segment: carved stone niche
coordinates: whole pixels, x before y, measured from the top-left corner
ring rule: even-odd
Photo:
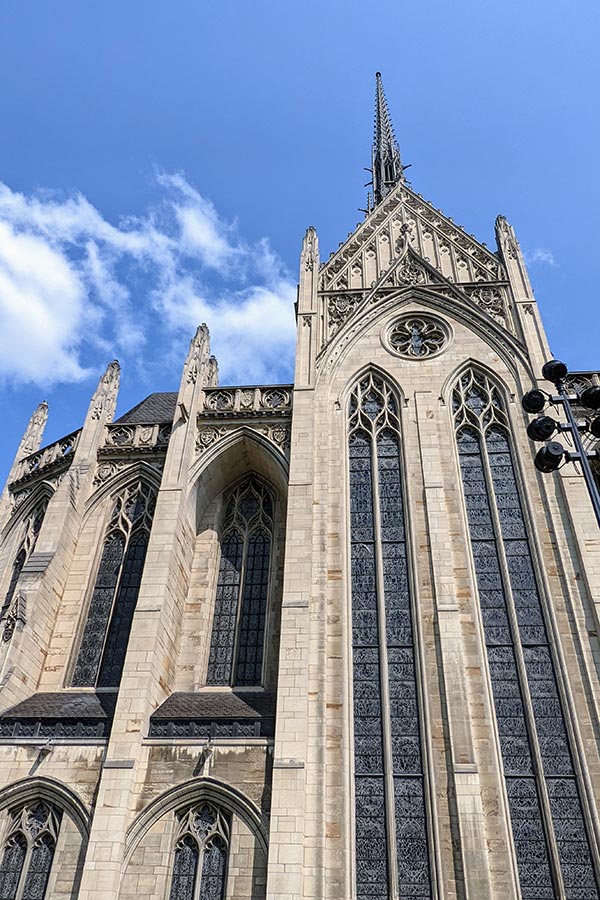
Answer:
[[[446,322],[439,318],[426,313],[416,312],[406,314],[393,320],[385,329],[382,338],[385,347],[394,355],[399,356],[405,359],[416,360],[432,358],[443,352],[448,345],[451,337],[450,328]]]

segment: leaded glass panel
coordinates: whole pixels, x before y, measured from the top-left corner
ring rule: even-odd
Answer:
[[[227,862],[230,828],[229,816],[207,802],[200,806],[189,808],[179,816],[176,846],[170,894],[170,900],[223,900],[225,893],[227,874]],[[200,872],[200,885],[196,883]]]
[[[414,642],[404,516],[397,403],[389,386],[375,375],[367,375],[354,389],[350,402],[349,470],[350,495],[354,740],[356,880],[357,900],[387,900],[390,893],[390,854],[393,858],[398,881],[392,889],[402,897],[429,898],[431,893]],[[382,697],[382,681],[386,686],[386,707]]]
[[[5,846],[0,867],[0,900],[14,900],[17,892],[27,852],[27,841],[24,835],[19,832],[9,838]]]
[[[199,852],[197,842],[190,836],[185,836],[176,848],[172,881],[171,885],[170,900],[194,900],[195,886]]]
[[[53,859],[60,822],[61,812],[44,801],[38,801],[28,806],[18,808],[11,811],[8,832],[0,865],[0,900],[44,900]]]
[[[218,574],[206,684],[221,685],[259,685],[262,680],[265,635],[270,585],[274,505],[274,496],[267,486],[254,477],[249,477],[224,497],[223,535],[221,539],[221,556]]]
[[[107,638],[98,679],[98,686],[107,687],[118,687],[123,667],[134,614],[141,582],[149,535],[144,531],[139,531],[130,539],[124,558],[121,577]]]
[[[72,686],[119,687],[134,614],[142,578],[147,547],[155,506],[155,491],[141,481],[128,487],[116,498],[112,511],[72,679]]]
[[[221,685],[231,683],[237,622],[239,595],[244,543],[241,535],[236,531],[232,531],[223,538],[221,545],[221,556],[216,593],[211,644],[207,676],[207,683]]]
[[[559,690],[514,467],[503,405],[497,389],[487,377],[472,370],[464,374],[455,387],[453,397],[461,473],[486,644],[522,894],[524,900],[545,900],[557,895],[549,854],[541,789],[544,784],[549,799],[548,816],[552,821],[566,900],[596,900],[599,896]],[[538,769],[530,738],[537,742],[542,766]],[[521,677],[516,656],[520,656],[525,678]],[[531,705],[532,718],[523,699],[526,695]],[[498,520],[496,527],[491,503]]]
[[[93,592],[72,682],[73,686],[93,686],[96,681],[104,644],[104,640],[110,617],[115,592],[125,549],[125,537],[120,533],[112,533],[105,542]]]

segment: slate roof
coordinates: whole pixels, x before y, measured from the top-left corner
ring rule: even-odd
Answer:
[[[243,692],[237,694],[233,692],[175,692],[163,702],[153,714],[152,719],[167,719],[171,720],[182,719],[189,720],[210,719],[209,720],[275,718],[275,694],[268,692],[247,693]]]
[[[115,421],[119,423],[128,424],[161,424],[172,423],[176,408],[177,392],[157,392],[151,394]]]
[[[65,692],[43,692],[37,693],[9,709],[0,716],[0,720],[11,719],[89,719],[111,719],[113,715],[116,701],[116,693],[103,693],[63,691]]]

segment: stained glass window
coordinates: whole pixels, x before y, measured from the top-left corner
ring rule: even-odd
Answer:
[[[44,801],[39,801],[11,811],[8,831],[0,864],[0,900],[44,900],[51,869],[60,824],[61,814],[59,810]]]
[[[495,384],[485,375],[472,369],[462,376],[452,392],[461,472],[492,688],[521,890],[523,900],[550,900],[561,895],[560,882],[567,900],[596,900],[599,896],[556,674],[516,477],[503,402]],[[549,846],[550,826],[557,846],[558,866],[554,865]]]
[[[170,894],[170,900],[223,900],[225,894],[230,826],[229,817],[210,804],[205,804],[186,810],[178,819],[177,838]],[[200,885],[196,883],[200,871]]]
[[[29,516],[25,519],[22,529],[22,539],[12,567],[10,582],[0,612],[0,620],[4,618],[9,612],[22,570],[27,560],[35,548],[48,504],[48,498],[44,497],[35,507]]]
[[[224,497],[224,519],[221,540],[221,555],[217,584],[207,676],[207,683],[215,685],[260,685],[262,677],[265,632],[269,593],[272,546],[274,497],[270,489],[256,478],[250,476]]]
[[[119,687],[128,641],[142,576],[149,535],[155,507],[155,492],[141,481],[126,488],[115,501],[107,531],[72,680],[72,686]]]
[[[371,373],[358,383],[351,394],[349,452],[351,552],[355,826],[357,900],[386,900],[390,895],[423,899],[431,897],[430,865],[425,812],[424,771],[416,680],[414,632],[405,529],[398,403],[392,390],[383,379]]]

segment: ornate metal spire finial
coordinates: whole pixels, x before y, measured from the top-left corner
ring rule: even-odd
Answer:
[[[398,144],[396,140],[388,108],[382,81],[381,72],[376,72],[376,79],[375,124],[372,155],[373,199],[375,207],[403,178],[403,168]]]

